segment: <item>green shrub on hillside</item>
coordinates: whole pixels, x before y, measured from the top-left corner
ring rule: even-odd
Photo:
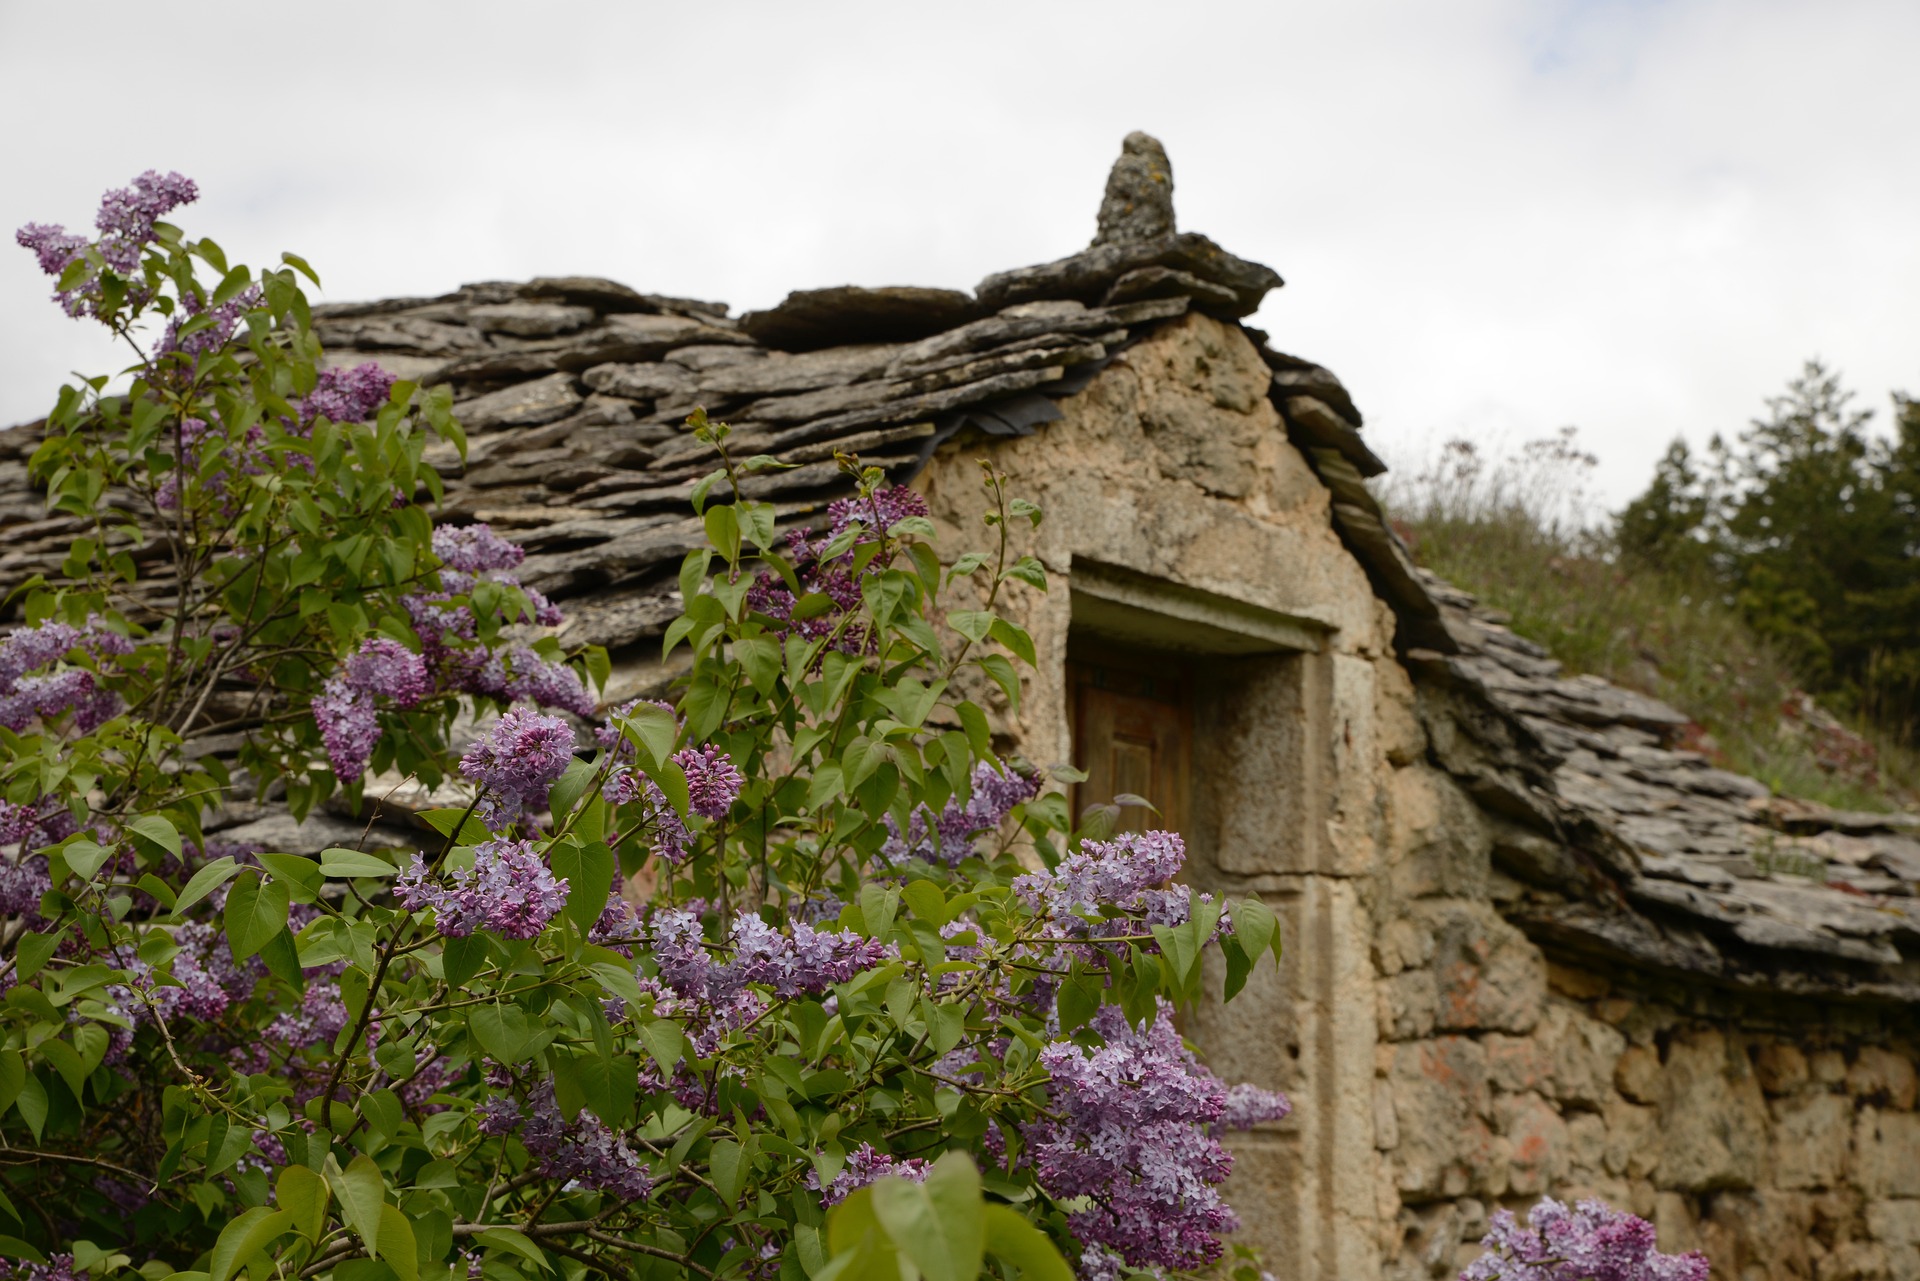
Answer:
[[[1683,710],[1700,725],[1689,744],[1784,793],[1850,808],[1885,808],[1906,805],[1920,788],[1920,761],[1879,730],[1836,722],[1800,693],[1803,683],[1784,647],[1752,627],[1703,554],[1656,564],[1622,552],[1615,522],[1597,513],[1586,485],[1595,460],[1581,449],[1571,428],[1503,455],[1460,440],[1446,443],[1435,460],[1387,479],[1381,494],[1421,563],[1510,616],[1515,630],[1549,648],[1573,672],[1592,673],[1660,698]]]

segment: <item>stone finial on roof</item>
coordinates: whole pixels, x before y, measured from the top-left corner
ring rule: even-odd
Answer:
[[[1283,284],[1279,275],[1266,266],[1233,256],[1202,234],[1177,232],[1172,206],[1172,167],[1160,142],[1137,131],[1124,140],[1122,154],[1111,171],[1099,214],[1097,235],[1085,250],[1057,261],[990,275],[976,287],[975,296],[984,309],[995,310],[1026,302],[1072,300],[1091,306],[1114,306],[1159,299],[1186,298],[1197,308],[1220,317],[1239,318],[1255,312],[1266,292]]]
[[[1135,244],[1165,240],[1175,234],[1176,224],[1173,202],[1173,177],[1170,161],[1160,141],[1148,134],[1135,130],[1124,139],[1122,153],[1111,169],[1098,218],[1098,230],[1092,244]]]

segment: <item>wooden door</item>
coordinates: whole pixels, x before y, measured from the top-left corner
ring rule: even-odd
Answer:
[[[1156,807],[1158,814],[1135,805],[1121,809],[1120,830],[1168,829],[1186,834],[1191,821],[1190,787],[1192,714],[1191,678],[1182,660],[1156,655],[1104,653],[1070,659],[1069,675],[1074,726],[1074,765],[1088,775],[1073,791],[1075,820],[1088,805],[1108,803],[1124,793],[1143,797]]]

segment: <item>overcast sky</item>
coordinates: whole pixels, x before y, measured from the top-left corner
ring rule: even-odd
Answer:
[[[573,272],[609,276],[640,288],[764,307],[791,289],[847,283],[970,286],[988,272],[1065,255],[1088,241],[1106,170],[1127,130],[1158,134],[1174,161],[1179,221],[1287,278],[1256,318],[1278,346],[1329,365],[1351,388],[1377,450],[1405,461],[1450,436],[1517,441],[1572,423],[1601,458],[1606,497],[1630,497],[1673,435],[1738,430],[1810,355],[1827,359],[1877,408],[1898,388],[1920,394],[1920,20],[1914,0],[1412,1],[997,3],[515,3],[113,4],[0,2],[0,222],[89,224],[100,191],[152,166],[194,176],[204,197],[175,219],[256,265],[292,248],[319,267],[330,300],[442,292],[469,281]],[[37,417],[68,370],[113,367],[99,331],[60,316],[28,253],[0,248],[0,423]]]

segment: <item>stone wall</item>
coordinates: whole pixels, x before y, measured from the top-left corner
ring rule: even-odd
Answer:
[[[1565,1199],[1594,1194],[1654,1221],[1663,1250],[1704,1249],[1718,1278],[1920,1279],[1920,1116],[1915,1110],[1920,1038],[1910,1013],[1897,1007],[1763,999],[1544,954],[1498,911],[1517,888],[1491,865],[1496,828],[1443,771],[1416,761],[1395,772],[1372,951],[1379,1035],[1373,1078],[1381,1259],[1389,1279],[1448,1277],[1475,1254],[1490,1212],[1502,1206],[1520,1210],[1544,1193]]]

